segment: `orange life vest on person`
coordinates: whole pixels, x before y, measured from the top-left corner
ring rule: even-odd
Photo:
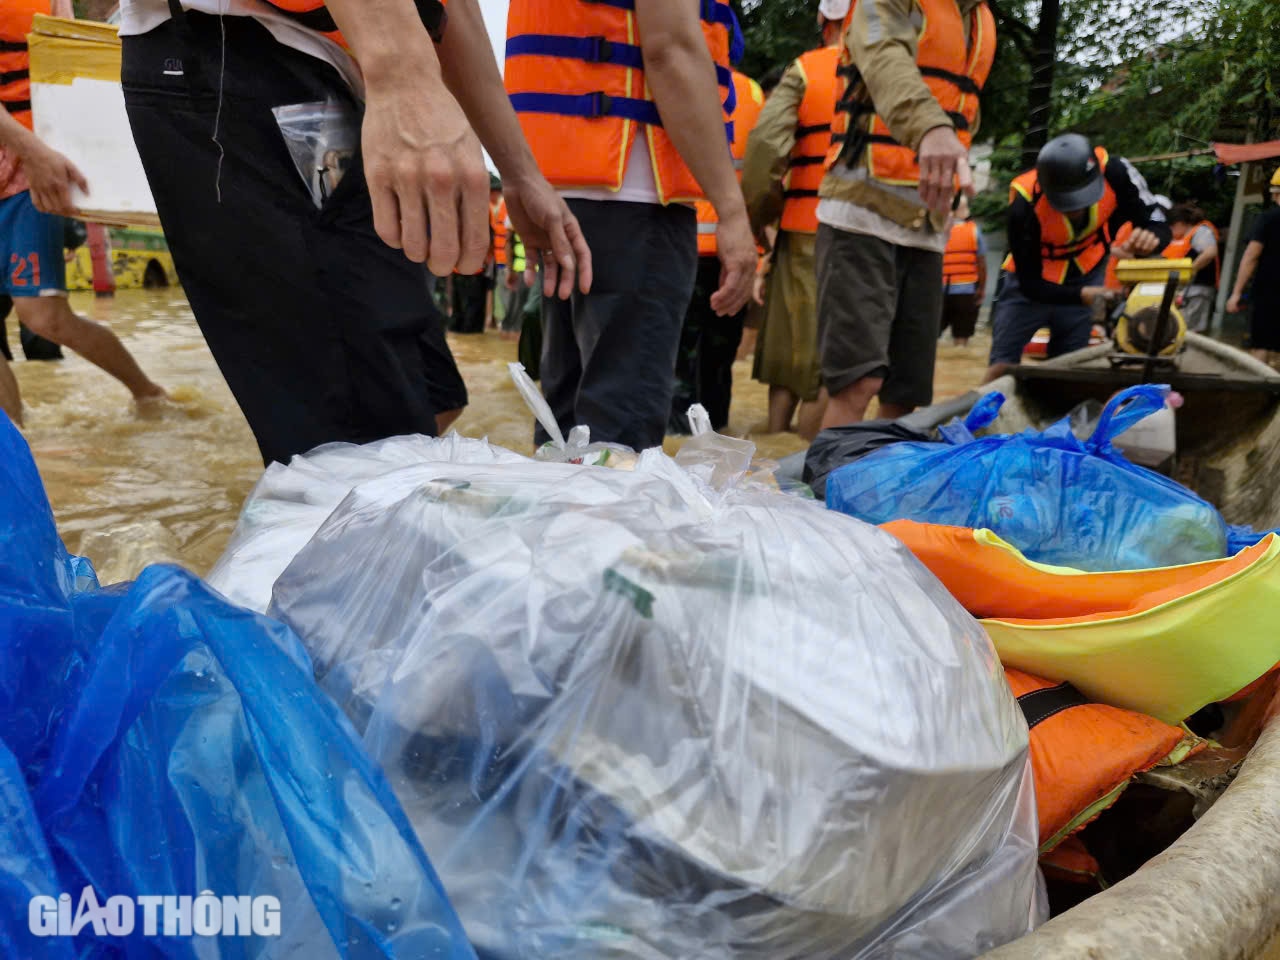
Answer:
[[[507,92],[543,175],[556,187],[620,189],[636,136],[646,137],[660,203],[693,202],[704,194],[662,126],[662,120],[647,87],[634,10],[635,0],[510,0],[504,73]],[[702,28],[724,96],[724,113],[733,116],[737,101],[730,69],[730,53],[741,50],[741,36],[730,6],[722,0],[700,0]],[[727,142],[733,142],[732,131],[726,127]]]
[[[1007,667],[1005,676],[1023,712],[1030,731],[1030,748],[1039,825],[1040,853],[1047,854],[1114,804],[1135,775],[1161,764],[1170,765],[1182,761],[1204,745],[1181,728],[1138,713],[1089,701],[1069,683],[1056,684]]]
[[[1206,220],[1194,225],[1181,240],[1172,240],[1165,248],[1162,253],[1163,257],[1170,260],[1187,259],[1193,259],[1191,248],[1192,240],[1196,232],[1202,227],[1210,228],[1216,242],[1220,242],[1220,235],[1216,225]],[[1215,262],[1215,287],[1220,280],[1220,257],[1216,257]]]
[[[29,130],[33,128],[30,95],[30,63],[27,36],[31,31],[35,14],[51,14],[51,0],[0,0],[0,101],[11,116]]]
[[[494,263],[500,266],[506,266],[507,226],[506,228],[507,211],[505,199],[500,197],[498,203],[490,206],[490,221],[493,239],[493,255]]]
[[[943,259],[943,280],[945,285],[960,284],[976,284],[980,278],[980,260],[977,223],[970,221],[965,221],[954,225],[951,229]]]
[[[1040,243],[1043,278],[1049,283],[1064,284],[1073,262],[1083,276],[1101,264],[1108,255],[1113,242],[1109,222],[1118,205],[1117,197],[1109,182],[1104,181],[1104,193],[1100,201],[1089,209],[1087,223],[1078,233],[1067,216],[1053,208],[1039,188],[1037,172],[1033,169],[1015,178],[1011,185],[1010,203],[1020,196],[1033,205],[1040,227]],[[1101,170],[1105,171],[1109,158],[1108,151],[1098,146],[1094,151]],[[1005,270],[1015,273],[1016,267],[1011,254],[1004,263]]]
[[[937,102],[953,121],[959,141],[968,149],[977,123],[980,94],[988,78],[996,52],[996,30],[994,18],[985,2],[972,10],[966,22],[956,0],[915,0],[924,18],[917,50],[917,63],[923,79]],[[827,158],[827,168],[843,157],[851,165],[867,150],[869,176],[876,180],[893,185],[919,186],[920,172],[915,151],[897,141],[884,120],[878,115],[845,45],[839,66],[840,92],[833,123],[832,143]],[[845,36],[857,4],[854,0],[845,19]]]
[[[272,6],[291,17],[303,26],[322,34],[345,48],[349,46],[322,0],[265,0]],[[416,0],[416,5],[423,21],[434,39],[439,41],[445,20],[444,7],[448,0]]]
[[[779,227],[785,231],[813,234],[817,232],[818,189],[824,173],[823,164],[830,148],[838,85],[836,70],[840,62],[841,46],[834,45],[809,51],[797,59],[795,66],[805,77],[805,93],[799,106],[795,141],[788,163],[788,172],[784,185],[784,204]]]
[[[1117,273],[1117,265],[1120,259],[1113,253],[1108,254],[1108,264],[1104,284],[1108,289],[1120,291],[1124,289],[1124,285],[1119,281]],[[1124,245],[1132,235],[1134,228],[1132,223],[1125,223],[1120,228],[1112,240],[1112,247]]]
[[[739,183],[742,177],[742,163],[749,135],[756,125],[764,103],[763,89],[755,81],[735,70],[732,75],[735,88],[736,108],[729,118],[732,122],[734,138],[730,148]],[[718,221],[713,207],[707,200],[698,200],[695,204],[698,225],[697,247],[699,257],[717,255],[716,232]]]

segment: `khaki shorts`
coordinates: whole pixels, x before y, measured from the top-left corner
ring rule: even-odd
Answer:
[[[883,377],[880,401],[903,406],[925,406],[932,402],[937,339],[940,333],[943,294],[941,253],[893,244],[875,237],[842,231],[820,223],[816,247],[817,272],[818,336],[823,382],[833,396],[863,378]]]

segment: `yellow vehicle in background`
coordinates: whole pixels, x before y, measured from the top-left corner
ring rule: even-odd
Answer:
[[[159,288],[177,284],[177,273],[163,233],[159,228],[135,226],[131,227],[109,227],[107,231],[110,241],[111,263],[117,289]],[[92,267],[89,247],[86,243],[70,254],[67,266],[67,286],[72,291],[92,289]]]

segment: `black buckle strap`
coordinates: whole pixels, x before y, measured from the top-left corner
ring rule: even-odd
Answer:
[[[818,191],[815,189],[789,189],[784,191],[783,196],[788,199],[801,198],[814,198],[818,197]]]
[[[0,53],[15,53],[26,52],[28,49],[28,44],[24,41],[18,41],[0,40]]]
[[[32,107],[30,99],[18,101],[4,101],[4,107],[8,113],[13,114],[31,111]]]
[[[819,165],[824,162],[824,156],[814,156],[810,155],[793,158],[789,160],[788,167],[790,169],[809,166]]]
[[[29,78],[29,69],[21,69],[10,71],[0,72],[0,86],[24,80]]]
[[[817,124],[797,127],[795,135],[797,140],[808,136],[816,134],[830,132],[831,126],[828,122],[823,124]]]
[[[981,94],[981,89],[972,78],[962,74],[957,74],[940,68],[930,67],[919,67],[920,74],[924,77],[931,77],[949,82],[962,92],[966,94],[977,95]]]
[[[1033,728],[1055,715],[1071,708],[1087,705],[1091,702],[1070,684],[1065,682],[1053,687],[1033,691],[1017,698],[1029,728]]]

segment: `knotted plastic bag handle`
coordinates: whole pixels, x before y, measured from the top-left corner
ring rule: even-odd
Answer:
[[[1093,452],[1099,452],[1110,448],[1112,440],[1142,420],[1163,408],[1170,389],[1168,385],[1144,384],[1128,388],[1115,395],[1104,408],[1097,425],[1086,446]]]

